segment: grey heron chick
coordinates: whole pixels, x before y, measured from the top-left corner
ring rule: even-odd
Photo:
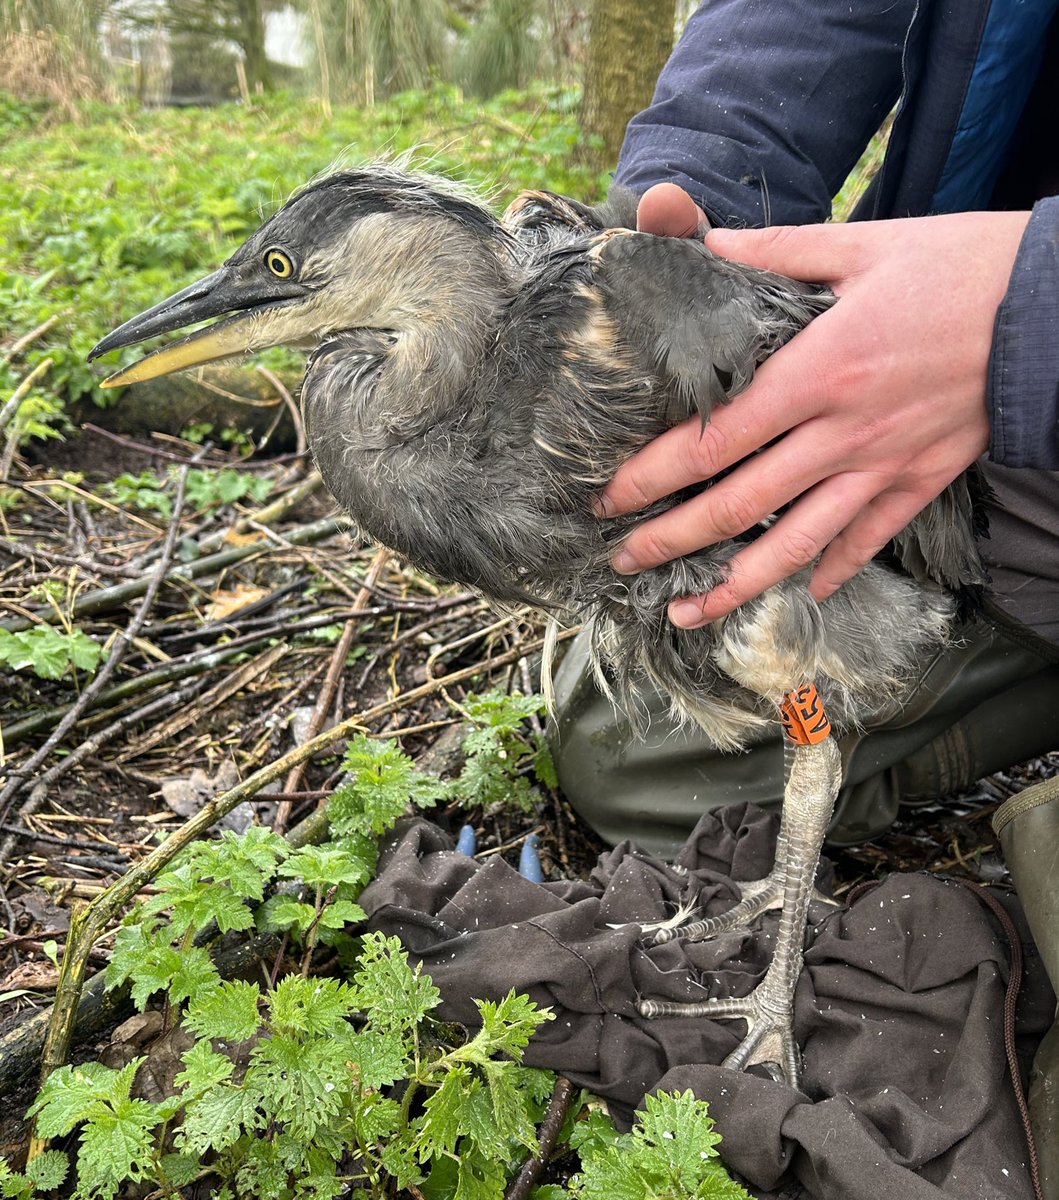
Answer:
[[[255,232],[219,270],[124,324],[94,347],[92,358],[215,316],[218,321],[156,351],[106,381],[111,387],[283,343],[309,352],[301,400],[310,446],[328,487],[364,530],[430,574],[471,586],[502,602],[530,601],[587,621],[606,685],[634,720],[645,681],[663,691],[680,717],[700,724],[721,747],[737,748],[776,718],[783,698],[814,682],[834,726],[845,729],[898,702],[917,661],[947,638],[958,592],[981,584],[968,480],[960,479],[911,523],[883,560],[872,563],[823,605],[812,601],[804,572],[704,629],[677,630],[665,616],[674,596],[705,593],[722,581],[730,558],[757,530],[630,578],[613,573],[608,556],[634,525],[678,501],[674,496],[639,514],[604,522],[593,516],[593,502],[624,460],[667,427],[737,397],[761,362],[835,301],[827,290],[717,258],[699,242],[634,233],[635,198],[619,193],[598,211],[546,192],[525,193],[500,220],[476,198],[437,180],[379,166],[334,174],[306,187]],[[707,1001],[699,1012],[747,1020],[750,1030],[728,1064],[776,1063],[793,1082],[799,1065],[789,1024],[809,895],[839,778],[838,751],[827,739],[794,748],[775,868],[769,879],[747,889],[726,927],[780,904],[781,931],[773,967],[747,1001]],[[724,917],[685,932],[703,937],[727,925]],[[647,1016],[670,1010],[644,1000]]]

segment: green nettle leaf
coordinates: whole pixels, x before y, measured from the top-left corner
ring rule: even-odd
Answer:
[[[27,1114],[36,1117],[38,1136],[44,1139],[68,1135],[80,1122],[100,1116],[116,1103],[128,1099],[136,1072],[145,1059],[139,1056],[118,1072],[93,1061],[75,1067],[62,1067],[50,1074]]]
[[[204,994],[220,985],[221,979],[218,971],[205,947],[192,946],[180,951],[180,965],[173,974],[169,987],[169,998],[172,1003],[178,1004],[194,996]]]
[[[484,1085],[466,1065],[458,1064],[446,1073],[440,1085],[424,1102],[422,1115],[415,1122],[417,1154],[422,1164],[435,1157],[453,1153],[464,1130],[465,1116],[476,1095],[482,1091]]]
[[[202,1164],[196,1157],[177,1153],[167,1153],[159,1159],[160,1174],[171,1187],[180,1188],[187,1186],[195,1180],[203,1170]]]
[[[503,1165],[494,1159],[475,1153],[463,1153],[459,1157],[457,1187],[452,1200],[503,1200],[506,1184],[506,1173]]]
[[[302,1141],[309,1141],[330,1124],[349,1104],[353,1085],[353,1075],[343,1051],[343,1043],[324,1039],[310,1041],[277,1035],[254,1046],[246,1076],[246,1088],[257,1093],[260,1105],[269,1107],[277,1120],[296,1128]]]
[[[283,977],[269,995],[271,1027],[278,1032],[289,1035],[328,1036],[346,1028],[346,1017],[357,1007],[357,998],[351,985],[332,978],[318,977],[307,979],[294,974]]]
[[[370,1013],[374,1027],[382,1032],[399,1032],[413,1027],[440,1003],[441,995],[433,983],[418,967],[414,969],[408,963],[406,954],[398,938],[388,938],[378,933],[371,933],[364,938],[362,952],[358,959],[359,967],[353,978],[357,1008]]]
[[[340,848],[324,846],[307,846],[293,853],[279,869],[279,875],[301,878],[307,885],[329,887],[344,884],[354,885],[366,882],[369,877],[365,862]]]
[[[749,1194],[730,1177],[716,1156],[720,1135],[714,1131],[706,1102],[697,1100],[691,1092],[648,1095],[639,1121],[631,1132],[610,1139],[601,1135],[598,1125],[590,1135],[579,1140],[584,1172],[573,1181],[573,1192],[582,1200],[652,1200],[672,1197],[676,1200],[750,1200]]]
[[[235,1070],[234,1063],[226,1055],[213,1051],[208,1040],[202,1040],[197,1042],[182,1056],[186,1069],[176,1075],[174,1081],[175,1085],[185,1090],[183,1099],[187,1100],[229,1079]]]
[[[214,988],[192,997],[184,1017],[184,1024],[190,1031],[203,1038],[219,1038],[230,1041],[242,1041],[253,1037],[262,1024],[259,1009],[261,994],[258,985],[249,981],[236,980],[222,982]]]
[[[409,805],[419,808],[431,807],[450,795],[451,788],[439,780],[416,770],[412,760],[392,740],[380,741],[360,735],[350,740],[343,766],[353,777],[335,790],[329,805],[329,816],[332,829],[337,835],[368,832],[380,834],[393,825]]]
[[[252,826],[242,835],[228,829],[218,841],[198,843],[190,852],[188,864],[199,879],[212,879],[218,883],[225,883],[238,897],[260,901],[278,866],[292,851],[284,838],[273,831],[262,827]]]
[[[488,1082],[488,1088],[497,1135],[506,1140],[516,1142],[533,1152],[537,1149],[536,1132],[528,1111],[527,1098],[519,1091],[515,1063],[500,1061],[494,1061],[485,1064],[482,1069]]]
[[[541,1009],[526,995],[517,995],[513,988],[499,1003],[483,1000],[476,1000],[482,1019],[482,1028],[470,1045],[481,1044],[486,1057],[504,1053],[521,1060],[522,1052],[538,1026],[554,1018],[554,1014],[548,1009]]]
[[[40,1154],[26,1165],[25,1176],[31,1182],[37,1191],[44,1192],[56,1189],[64,1182],[69,1169],[69,1161],[66,1153],[58,1150],[49,1150]]]
[[[206,884],[192,862],[183,861],[180,865],[161,874],[155,882],[160,892],[143,903],[140,910],[143,915],[154,915],[167,909],[171,909],[171,921],[177,931],[199,931],[215,921],[221,932],[251,928],[254,923],[253,914],[237,893],[224,883]]]
[[[314,905],[298,900],[291,896],[280,895],[269,898],[258,912],[258,927],[267,931],[285,931],[290,930],[302,935],[310,927],[316,918],[316,911]]]
[[[320,918],[319,924],[322,929],[343,929],[352,924],[357,924],[367,919],[367,915],[361,907],[351,900],[337,899],[328,904],[324,908]]]
[[[370,1027],[356,1032],[351,1032],[346,1041],[346,1053],[355,1073],[359,1078],[362,1088],[377,1089],[388,1087],[408,1075],[412,1064],[411,1049],[399,1033],[382,1033]]]
[[[85,1127],[81,1135],[77,1163],[80,1191],[107,1197],[115,1195],[122,1183],[128,1180],[137,1181],[151,1177],[154,1154],[154,1128],[161,1119],[154,1106],[147,1101],[130,1099],[116,1104],[113,1111],[96,1116]]]
[[[176,1132],[177,1147],[189,1155],[200,1155],[210,1150],[223,1151],[238,1141],[244,1131],[250,1132],[265,1127],[266,1118],[260,1108],[258,1094],[242,1084],[221,1083],[207,1090],[188,1108],[183,1122]]]

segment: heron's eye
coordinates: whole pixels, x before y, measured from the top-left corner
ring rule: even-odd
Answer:
[[[265,254],[265,263],[271,273],[280,278],[288,278],[293,274],[294,268],[291,258],[279,248],[269,248]]]

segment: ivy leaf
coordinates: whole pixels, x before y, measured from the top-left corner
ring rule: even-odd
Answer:
[[[197,994],[191,999],[184,1017],[184,1024],[190,1031],[203,1038],[219,1038],[230,1041],[242,1041],[250,1038],[259,1030],[261,1019],[258,1009],[261,996],[259,986],[247,980],[225,981],[207,992]]]

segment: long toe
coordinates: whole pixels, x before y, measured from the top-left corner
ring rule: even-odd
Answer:
[[[773,1077],[795,1087],[800,1085],[800,1056],[793,1035],[793,1011],[792,998],[781,994],[767,977],[749,996],[737,999],[713,999],[696,1003],[642,1000],[637,1007],[641,1015],[650,1019],[661,1017],[697,1017],[715,1020],[744,1020],[748,1026],[746,1035],[736,1048],[725,1058],[722,1065],[733,1070],[743,1070],[754,1065],[764,1065]]]

